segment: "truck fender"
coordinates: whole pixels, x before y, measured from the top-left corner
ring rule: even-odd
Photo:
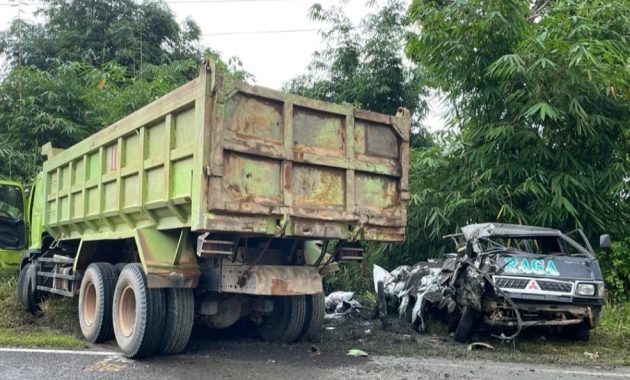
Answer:
[[[141,263],[146,275],[149,288],[195,288],[199,281],[200,271],[192,245],[188,238],[189,232],[188,228],[166,231],[160,231],[153,227],[135,229],[135,241]]]

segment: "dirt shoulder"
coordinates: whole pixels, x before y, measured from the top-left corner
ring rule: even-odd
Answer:
[[[419,334],[394,321],[394,325],[385,331],[380,320],[365,320],[356,318],[330,322],[327,323],[322,333],[321,340],[317,345],[320,350],[327,350],[343,353],[352,348],[362,349],[372,355],[380,355],[402,357],[418,356],[460,359],[520,362],[542,364],[540,363],[596,367],[630,366],[630,341],[623,336],[614,336],[602,330],[593,330],[590,342],[577,342],[546,338],[534,332],[526,332],[515,342],[505,342],[493,337],[486,331],[481,331],[474,336],[472,342],[484,342],[490,344],[494,349],[469,349],[468,345],[455,342],[445,331],[435,334]]]

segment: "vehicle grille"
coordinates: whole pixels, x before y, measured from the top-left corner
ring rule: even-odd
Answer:
[[[570,282],[547,280],[535,278],[500,277],[495,277],[494,280],[497,286],[502,289],[528,289],[530,281],[534,280],[538,286],[539,290],[544,292],[567,293],[572,293],[573,288],[573,284]]]
[[[560,292],[565,293],[570,293],[572,290],[572,284],[567,282],[548,281],[542,280],[537,280],[539,286],[541,290],[548,291]]]
[[[498,277],[500,278],[495,278],[495,282],[498,287],[500,288],[519,289],[523,289],[526,287],[530,280],[528,279],[509,278],[503,277]]]

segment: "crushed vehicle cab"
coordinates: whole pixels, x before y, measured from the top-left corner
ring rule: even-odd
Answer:
[[[484,324],[497,327],[516,327],[520,329],[531,326],[555,326],[569,338],[586,341],[589,337],[589,330],[597,325],[601,308],[604,302],[605,289],[601,270],[592,248],[582,231],[578,229],[569,235],[555,229],[527,226],[492,223],[466,225],[462,230],[462,234],[457,236],[459,249],[465,251],[476,267],[486,274],[480,316]],[[609,239],[603,234],[603,248],[609,244]]]
[[[4,180],[0,180],[0,268],[5,269],[16,269],[18,268],[22,251],[27,245],[27,228],[24,192],[22,186],[18,183]]]

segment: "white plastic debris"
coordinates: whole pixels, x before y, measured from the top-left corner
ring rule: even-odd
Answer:
[[[336,291],[326,296],[325,301],[325,306],[326,310],[330,311],[334,311],[340,305],[344,302],[348,302],[352,300],[354,296],[354,292]]]
[[[386,287],[387,289],[387,285],[392,282],[393,278],[392,274],[391,274],[386,270],[378,265],[374,265],[373,268],[373,272],[374,288],[375,292],[378,292],[378,282],[382,282],[385,289]]]
[[[358,349],[350,349],[347,354],[348,356],[361,357],[367,357],[368,355],[368,353],[362,350]]]

